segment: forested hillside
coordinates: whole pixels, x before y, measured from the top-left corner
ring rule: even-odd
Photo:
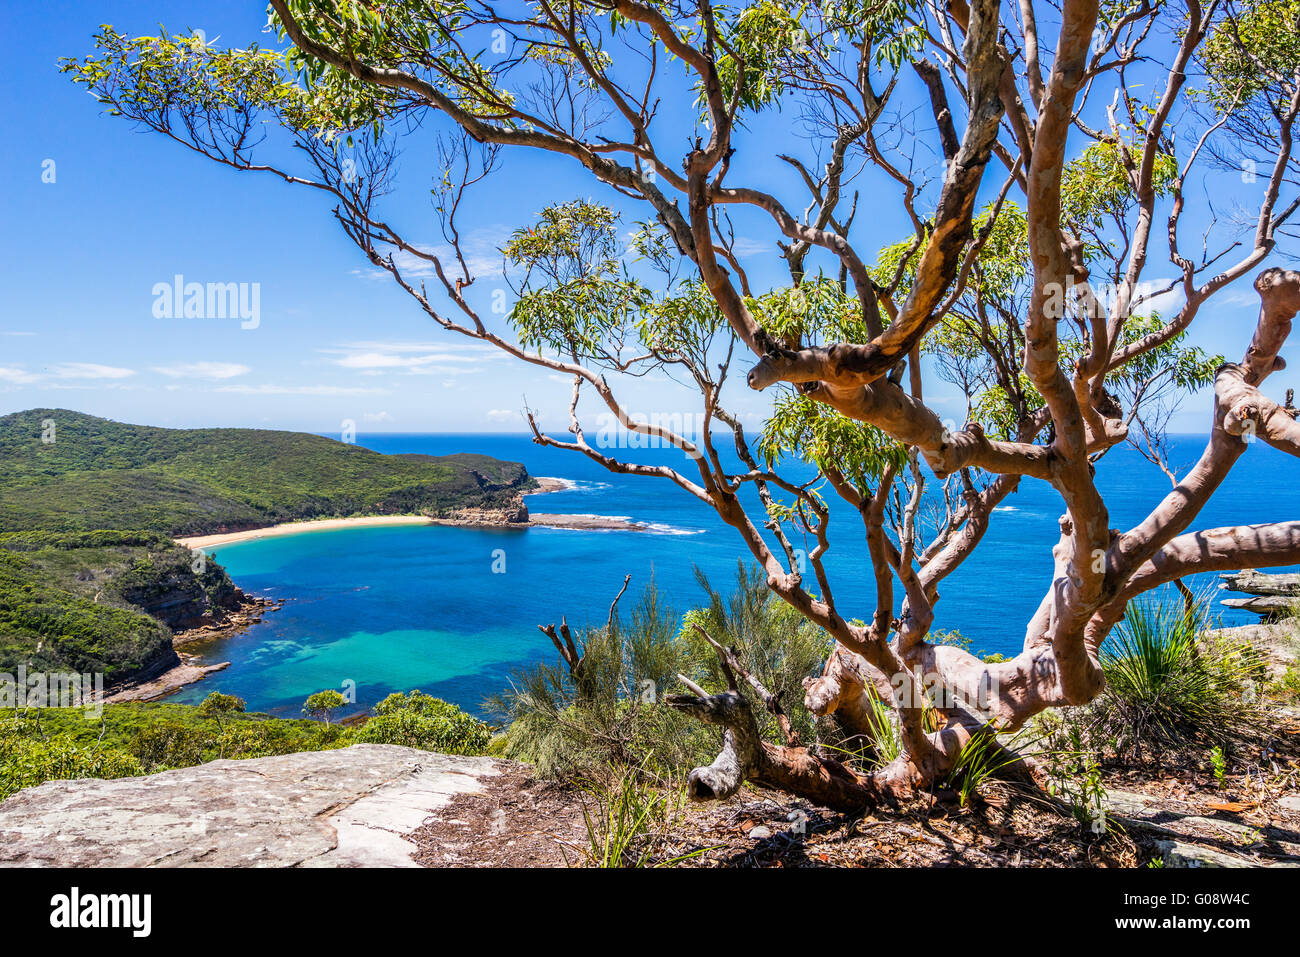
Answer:
[[[156,672],[177,662],[171,628],[187,628],[239,607],[242,596],[223,569],[213,561],[196,562],[193,553],[160,534],[104,531],[64,534],[29,532],[0,534],[0,672],[14,673],[20,664],[32,671],[102,673],[108,686]]]
[[[440,513],[459,508],[503,506],[519,492],[536,486],[522,466],[471,453],[445,456],[387,455],[312,434],[250,429],[170,429],[124,424],[67,410],[36,409],[0,417],[0,531],[43,530],[147,529],[172,535],[192,535],[244,529],[293,520],[361,514]]]

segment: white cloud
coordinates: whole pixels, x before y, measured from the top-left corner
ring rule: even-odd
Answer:
[[[1137,290],[1137,296],[1149,296],[1138,303],[1134,308],[1142,313],[1155,312],[1165,316],[1170,316],[1178,312],[1185,301],[1184,291],[1180,286],[1163,292],[1166,283],[1157,280],[1152,283],[1150,288]],[[1105,300],[1107,306],[1113,306],[1113,298]]]
[[[394,353],[365,352],[347,355],[339,359],[333,360],[335,364],[345,368],[362,369],[403,368],[415,368],[435,363],[476,362],[476,357],[446,353],[431,353],[423,355],[401,355]]]
[[[453,375],[478,371],[476,364],[481,361],[503,357],[501,351],[490,345],[455,343],[436,343],[405,341],[362,341],[342,344],[317,351],[332,357],[329,361],[342,368],[353,370],[363,375],[377,375],[398,370],[407,374],[440,374]]]
[[[36,333],[31,331],[16,331],[0,330],[0,336],[13,337],[31,337],[36,335]]]
[[[376,340],[350,341],[339,343],[335,347],[320,351],[336,353],[358,351],[368,351],[406,353],[439,352],[467,354],[484,357],[502,355],[501,351],[496,347],[486,343],[461,341],[460,337],[448,334],[446,341]]]
[[[363,421],[374,424],[393,422],[393,417],[386,411],[374,413],[364,413],[362,417]]]
[[[136,374],[134,370],[94,363],[84,363],[75,362],[56,365],[53,370],[52,377],[60,379],[120,379],[129,377]]]
[[[1260,296],[1248,287],[1233,289],[1220,296],[1217,302],[1220,306],[1231,307],[1258,307],[1260,302]]]
[[[237,385],[223,386],[216,389],[217,392],[255,395],[303,395],[326,396],[347,396],[388,394],[391,390],[320,385],[294,386],[265,384],[257,386],[247,385]]]
[[[508,422],[522,414],[515,410],[499,409],[494,409],[487,412],[486,416],[490,421],[497,422]]]
[[[737,258],[750,258],[761,255],[777,256],[779,252],[774,241],[760,241],[738,236],[732,245],[732,251]]]
[[[6,367],[0,366],[0,381],[10,382],[16,384],[27,384],[38,381],[41,377],[33,373],[30,373],[19,367]]]
[[[153,371],[168,377],[219,380],[232,378],[247,374],[251,371],[250,367],[237,363],[205,362],[185,363],[163,367],[154,367]]]
[[[71,380],[120,380],[136,375],[135,370],[101,364],[72,362],[59,364],[43,372],[31,372],[20,366],[0,367],[0,380],[21,385],[44,383],[54,383]]]
[[[431,262],[413,252],[405,250],[395,250],[392,254],[393,263],[405,279],[427,278],[437,275]],[[353,269],[352,273],[362,278],[372,280],[388,279],[391,275],[386,269],[377,267]],[[454,261],[454,253],[452,260],[448,260],[445,249],[420,250],[438,256],[444,263],[444,269],[449,268],[450,261]]]
[[[482,370],[477,366],[460,366],[456,367],[439,365],[411,367],[407,372],[412,375],[442,375],[457,376],[467,374],[476,374]]]

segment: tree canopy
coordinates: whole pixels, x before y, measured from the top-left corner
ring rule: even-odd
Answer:
[[[1193,572],[1300,563],[1300,522],[1206,530],[1195,519],[1252,440],[1300,453],[1296,412],[1261,393],[1300,304],[1300,274],[1280,269],[1300,195],[1291,132],[1300,104],[1300,9],[1293,0],[995,2],[991,0],[829,0],[816,4],[539,0],[495,6],[473,0],[270,0],[271,48],[220,49],[185,35],[129,37],[105,26],[93,55],[65,61],[65,69],[117,113],[233,169],[272,175],[325,199],[343,230],[436,324],[572,380],[567,437],[547,433],[530,413],[536,441],[584,455],[614,471],[661,479],[714,508],[760,565],[773,592],[839,644],[807,695],[819,713],[862,714],[864,696],[882,694],[895,706],[903,743],[897,760],[868,777],[790,743],[764,742],[736,696],[692,687],[669,703],[725,727],[723,756],[691,777],[697,796],[726,795],[746,777],[844,804],[933,780],[981,728],[1015,728],[1043,709],[1091,700],[1102,687],[1098,650],[1132,597]],[[1060,540],[1042,562],[1052,581],[1014,659],[991,663],[928,637],[940,608],[938,585],[978,547],[999,503],[1025,479],[1048,483],[1061,497]],[[480,190],[508,188],[502,165],[522,150],[586,171],[591,191],[521,222],[500,250],[512,297],[478,297],[459,225]],[[1115,529],[1095,479],[1109,450],[1130,441],[1169,474],[1171,493],[1132,529]],[[875,609],[841,609],[823,558],[831,543],[830,496],[856,508],[877,587]],[[1191,322],[1221,309],[1224,289],[1250,275],[1261,298],[1260,321],[1236,362],[1190,345]],[[419,218],[389,197],[403,145],[436,141],[432,212],[446,245],[435,251],[411,239]],[[630,378],[670,375],[697,391],[702,425],[692,432],[636,416],[619,394]],[[1212,432],[1200,462],[1182,477],[1166,462],[1162,436],[1178,400],[1212,385]],[[586,438],[584,394],[630,431],[685,452],[682,467],[641,464]],[[757,441],[746,433],[731,397],[744,388],[775,392]],[[943,416],[925,388],[935,375],[958,389],[965,420]],[[928,711],[911,692],[934,677],[955,703]],[[780,255],[784,273],[751,269],[753,243]],[[1224,183],[1239,183],[1231,216],[1212,200]],[[790,477],[791,460],[815,466],[814,482]],[[743,467],[728,466],[717,442],[732,444]]]

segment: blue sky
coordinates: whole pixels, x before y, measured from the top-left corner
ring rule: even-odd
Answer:
[[[569,386],[547,373],[454,338],[433,325],[391,281],[364,261],[317,197],[266,177],[237,173],[103,113],[101,105],[56,70],[58,57],[90,52],[92,35],[102,22],[132,33],[199,29],[217,45],[269,44],[261,2],[128,2],[9,4],[0,15],[0,48],[6,68],[0,94],[5,125],[2,257],[6,294],[0,309],[0,414],[30,407],[66,407],[127,421],[176,426],[225,425],[337,431],[346,418],[363,431],[522,431],[525,399],[553,429],[563,429]],[[479,295],[500,284],[496,247],[547,204],[580,196],[613,201],[576,163],[553,157],[508,155],[499,181],[473,194],[465,223],[468,250],[480,268]],[[241,328],[240,320],[155,317],[155,286],[179,275],[187,281],[258,284],[261,314],[256,328]],[[413,241],[434,246],[441,242],[428,200],[433,157],[428,143],[413,142],[401,162],[401,187],[389,207]],[[1194,325],[1194,342],[1237,359],[1249,337],[1258,304],[1245,279]],[[671,382],[652,378],[631,383],[622,394],[634,410],[693,411],[688,392]],[[752,147],[737,158],[734,178],[798,197],[792,172]],[[755,285],[782,275],[769,225],[743,245]],[[905,219],[890,203],[858,214],[877,228],[861,248],[883,245],[905,234]],[[789,111],[762,121],[758,145],[776,152],[807,149],[789,135],[797,120]],[[1173,425],[1178,431],[1204,431],[1209,400],[1190,399]],[[752,425],[758,423],[769,399],[736,388],[730,399]],[[958,413],[956,398],[936,383],[929,396],[945,412]],[[1224,190],[1241,189],[1231,177],[1208,184],[1222,202]],[[1157,248],[1149,277],[1172,275]],[[1269,386],[1276,395],[1296,381],[1288,371]],[[1184,235],[1198,239],[1201,225],[1192,217]]]

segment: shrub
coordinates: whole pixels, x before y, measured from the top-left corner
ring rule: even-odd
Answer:
[[[210,737],[204,729],[174,721],[161,721],[139,729],[131,739],[128,749],[150,773],[168,768],[193,766],[202,763],[204,751]]]
[[[304,703],[303,712],[310,715],[322,717],[329,726],[331,713],[347,703],[341,692],[331,689],[318,692],[309,696]]]
[[[347,729],[300,719],[281,719],[232,711],[222,713],[224,724],[220,729],[195,706],[164,703],[132,703],[105,706],[101,721],[87,721],[79,709],[0,710],[0,791],[33,786],[45,780],[73,777],[118,777],[197,765],[220,757],[249,758],[331,749],[352,743]]]
[[[235,696],[229,695],[214,691],[208,695],[198,707],[197,713],[199,717],[214,719],[218,725],[220,746],[218,757],[226,757],[225,746],[226,717],[230,715],[242,713],[246,710],[246,704],[244,700]]]
[[[692,659],[688,676],[706,687],[726,686],[718,657],[691,626],[698,623],[719,642],[735,649],[741,665],[767,688],[782,704],[793,729],[805,742],[815,736],[814,717],[801,706],[804,696],[803,679],[819,673],[833,646],[827,635],[770,592],[766,584],[766,573],[756,565],[748,568],[738,560],[735,590],[727,598],[716,591],[698,568],[695,574],[708,600],[707,606],[688,613],[681,631]],[[774,742],[780,739],[775,720],[755,698],[751,703],[763,734]]]
[[[1101,661],[1108,687],[1095,705],[1099,730],[1113,738],[1115,750],[1122,756],[1141,758],[1144,746],[1154,753],[1191,746],[1205,748],[1244,737],[1260,729],[1265,721],[1252,686],[1264,674],[1262,658],[1248,644],[1207,637],[1209,599],[1204,597],[1189,606],[1150,598],[1131,603],[1124,618],[1102,649]]]
[[[67,780],[83,778],[111,778],[140,775],[145,771],[132,755],[118,748],[99,745],[82,745],[64,736],[45,737],[33,732],[28,722],[21,719],[0,720],[0,801],[23,788],[34,786],[49,780]]]
[[[1300,700],[1300,673],[1295,666],[1287,666],[1283,672],[1270,682],[1268,689],[1269,694],[1284,704],[1293,704]]]
[[[636,769],[638,774],[669,775],[712,762],[718,751],[718,731],[662,704],[662,698],[680,673],[706,688],[726,686],[718,657],[695,627],[734,650],[743,667],[780,700],[794,729],[806,742],[814,736],[813,717],[803,709],[803,678],[817,671],[831,647],[825,635],[783,604],[766,587],[763,572],[738,563],[736,592],[724,598],[696,571],[709,603],[680,617],[664,604],[652,580],[627,617],[617,616],[601,627],[587,628],[577,639],[581,663],[540,664],[516,673],[509,691],[488,703],[509,722],[502,751],[506,756],[533,763],[542,777],[587,777],[609,765]],[[778,723],[746,686],[761,731],[769,741],[781,741]]]
[[[868,761],[878,767],[884,767],[897,758],[902,752],[902,743],[901,732],[896,722],[896,712],[882,701],[877,694],[871,693],[868,697],[871,709],[868,721],[870,726],[872,739],[865,755]]]
[[[477,755],[487,751],[492,731],[487,724],[445,701],[415,690],[406,695],[399,693],[391,694],[373,708],[374,714],[363,726],[352,733],[350,743],[370,743],[398,745],[452,754]]]
[[[227,714],[242,713],[246,710],[246,702],[240,698],[214,691],[210,693],[198,707],[197,714],[201,717],[217,719],[219,726]]]
[[[1085,707],[1043,713],[1030,727],[1029,734],[1038,733],[1044,748],[1036,753],[1041,758],[1049,792],[1066,803],[1074,819],[1095,834],[1104,834],[1108,828],[1105,807],[1106,793],[1096,752],[1086,744],[1087,726],[1081,716],[1088,712]]]
[[[690,668],[684,644],[676,640],[679,622],[675,612],[664,606],[652,581],[627,620],[617,617],[604,627],[588,628],[574,638],[580,660],[556,665],[542,663],[515,673],[508,691],[489,700],[488,707],[507,718],[503,755],[535,764],[540,776],[555,778],[587,774],[609,764],[673,766],[688,760],[710,740],[697,723],[656,703],[675,673]]]

